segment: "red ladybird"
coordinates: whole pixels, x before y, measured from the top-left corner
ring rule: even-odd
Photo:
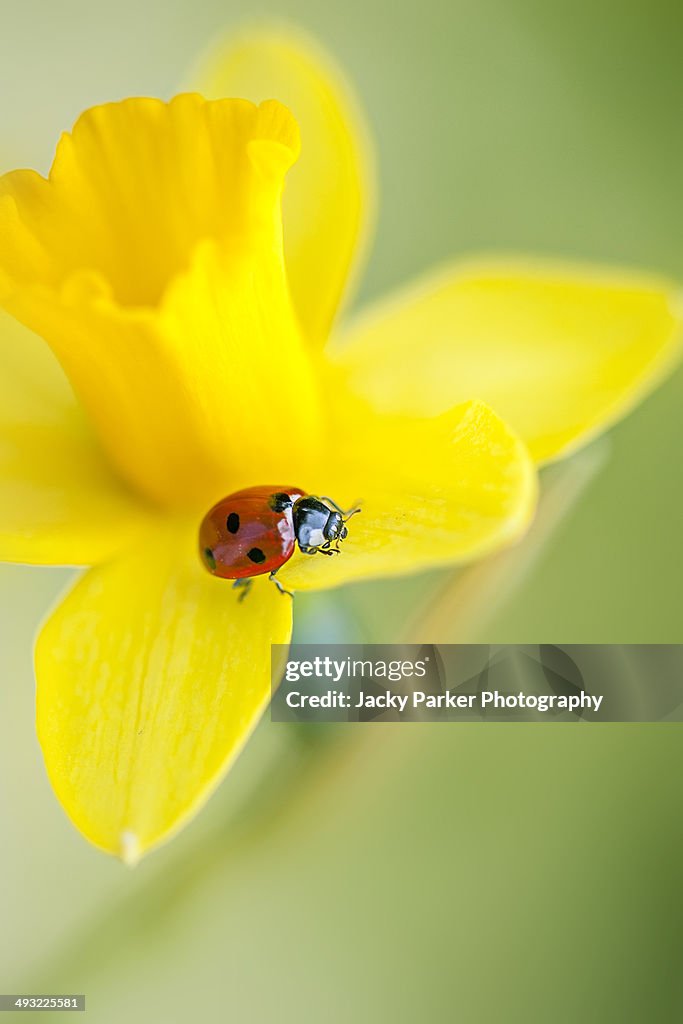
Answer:
[[[291,558],[297,543],[303,553],[332,555],[339,553],[339,544],[347,535],[346,522],[358,509],[345,513],[330,498],[307,495],[301,488],[280,486],[258,486],[239,491],[221,500],[204,516],[199,533],[200,555],[206,568],[214,575],[236,581],[234,587],[245,587],[242,597],[247,593],[253,577],[267,573],[282,593],[288,593],[275,578],[275,573]]]

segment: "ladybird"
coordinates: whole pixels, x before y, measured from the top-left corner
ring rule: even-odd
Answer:
[[[345,523],[360,510],[355,508],[345,513],[331,498],[311,496],[300,488],[285,486],[256,486],[233,493],[213,506],[203,519],[199,532],[199,552],[204,565],[214,576],[235,580],[234,587],[242,588],[240,601],[249,590],[253,577],[268,574],[282,594],[289,594],[276,578],[276,573],[293,556],[297,543],[302,553],[331,555],[340,554],[339,544],[349,534]]]

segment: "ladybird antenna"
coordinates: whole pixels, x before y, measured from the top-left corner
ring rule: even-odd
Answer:
[[[355,507],[353,507],[348,512],[343,509],[331,498],[325,495],[321,495],[320,500],[329,504],[337,512],[343,517],[343,522],[345,522],[355,514],[361,510],[360,502],[354,503]]]

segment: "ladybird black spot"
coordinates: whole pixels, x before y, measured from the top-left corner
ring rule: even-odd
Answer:
[[[266,556],[262,549],[255,547],[247,551],[247,557],[253,562],[258,564],[262,563],[266,560]]]
[[[278,492],[273,494],[272,494],[269,500],[269,504],[271,509],[276,512],[281,512],[292,505],[292,500],[289,494],[285,492]]]
[[[216,566],[216,562],[212,550],[209,548],[204,548],[204,559],[207,566],[212,572],[215,571]]]
[[[238,532],[240,524],[240,518],[238,514],[233,512],[228,515],[226,522],[227,529],[231,534],[235,534]]]

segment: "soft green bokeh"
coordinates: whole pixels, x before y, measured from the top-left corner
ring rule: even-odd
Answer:
[[[8,567],[0,571],[0,880],[0,990],[86,991],[91,1021],[350,1021],[568,1022],[675,1021],[683,1011],[679,963],[683,805],[680,764],[683,736],[678,726],[378,726],[321,732],[264,724],[225,785],[193,826],[131,874],[90,848],[67,824],[44,778],[32,720],[31,635],[68,574]],[[378,139],[381,175],[379,234],[361,296],[370,297],[455,254],[482,249],[528,250],[651,268],[683,278],[683,8],[672,0],[637,4],[519,0],[336,0],[244,5],[213,0],[120,0],[115,4],[2,0],[0,43],[0,163],[47,166],[57,136],[87,104],[135,93],[169,94],[213,34],[254,15],[275,13],[317,33],[355,78]],[[525,556],[526,574],[509,599],[494,606],[478,596],[478,636],[490,641],[683,642],[680,593],[682,476],[680,466],[681,372],[613,433],[582,481],[583,493],[533,561]],[[300,628],[307,637],[404,639],[440,586],[448,586],[453,609],[423,641],[462,639],[469,593],[482,593],[481,572],[454,589],[449,576],[379,584],[300,599]],[[491,566],[490,594],[499,594],[497,570]]]

